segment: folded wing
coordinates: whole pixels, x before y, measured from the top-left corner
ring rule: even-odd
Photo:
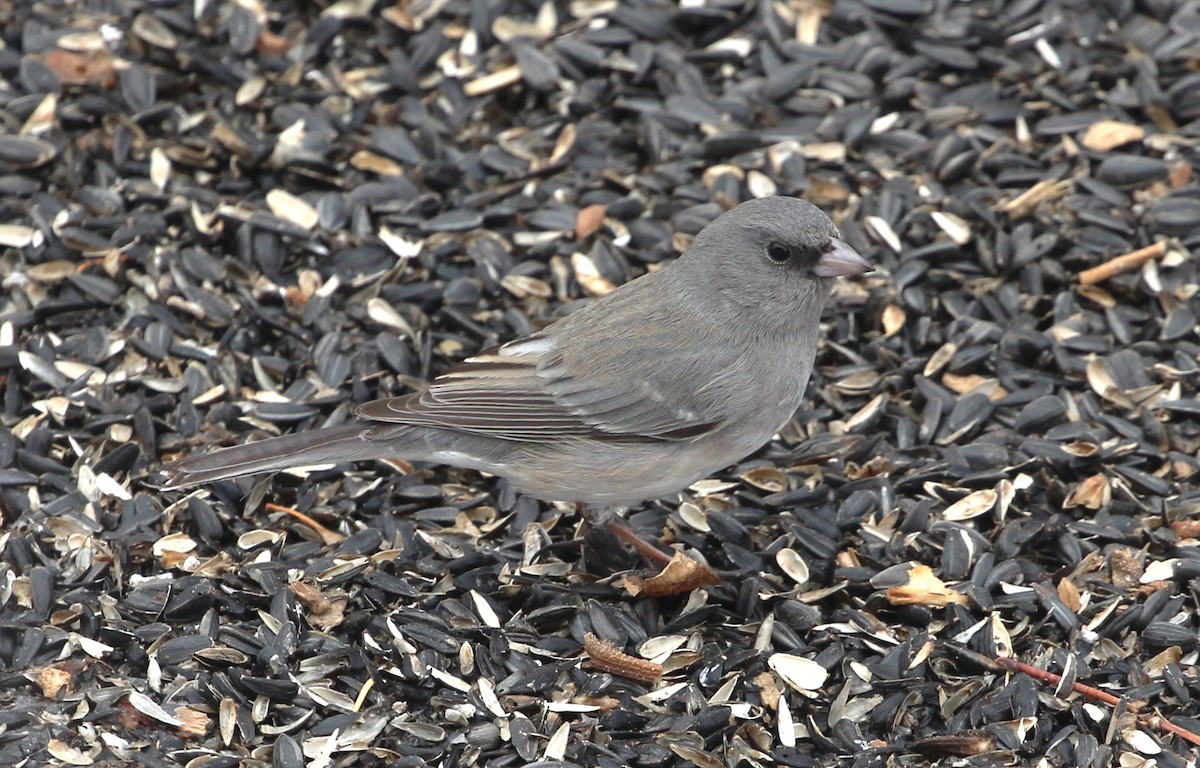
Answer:
[[[626,338],[614,338],[604,354],[591,354],[568,343],[565,349],[550,335],[537,335],[473,356],[437,378],[424,391],[365,404],[357,411],[361,417],[376,420],[439,427],[524,442],[579,438],[650,441],[676,441],[693,439],[716,428],[719,423],[696,397],[721,369],[722,356],[707,349],[703,358],[676,350],[647,349],[644,335],[632,334]]]

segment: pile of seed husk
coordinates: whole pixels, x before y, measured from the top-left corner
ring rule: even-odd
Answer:
[[[0,765],[437,766],[1192,765],[1199,751],[1200,338],[1200,5],[1191,0],[957,0],[546,0],[28,2],[0,0],[0,42]],[[740,465],[630,514],[635,529],[711,566],[722,583],[658,597],[645,588],[656,570],[563,507],[534,502],[498,479],[441,467],[381,461],[163,492],[156,469],[170,459],[247,439],[348,421],[357,402],[409,391],[466,355],[529,332],[671,259],[717,214],[746,198],[797,194],[825,208],[877,272],[844,283],[829,311],[808,401],[776,441]]]

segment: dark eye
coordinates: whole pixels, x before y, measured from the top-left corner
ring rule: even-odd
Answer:
[[[767,256],[773,262],[779,264],[786,262],[791,258],[792,254],[791,248],[785,244],[777,241],[772,241],[767,247]]]

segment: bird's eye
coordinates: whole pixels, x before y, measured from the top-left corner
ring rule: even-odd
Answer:
[[[777,241],[772,241],[767,247],[767,256],[773,262],[779,264],[786,262],[791,258],[792,254],[791,248],[785,244]]]

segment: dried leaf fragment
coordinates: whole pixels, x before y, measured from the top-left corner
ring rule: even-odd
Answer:
[[[327,593],[322,592],[319,587],[305,582],[293,582],[289,587],[298,600],[309,609],[307,618],[310,624],[323,631],[328,631],[340,625],[344,619],[344,609],[347,602],[347,596],[338,589]]]
[[[1143,574],[1143,566],[1134,553],[1126,547],[1118,547],[1111,552],[1109,563],[1111,580],[1113,585],[1120,588],[1131,589],[1137,587]]]
[[[110,89],[117,85],[117,72],[112,54],[107,51],[99,51],[88,54],[77,53],[56,48],[48,53],[42,62],[57,75],[64,85],[95,85]]]
[[[967,604],[967,598],[951,588],[935,575],[927,565],[915,564],[908,571],[908,584],[887,588],[887,599],[894,605],[924,605],[936,607],[943,607],[951,602],[962,605]]]
[[[56,700],[61,692],[69,692],[73,690],[74,674],[60,664],[41,669],[37,675],[37,683],[42,688],[42,693],[47,699]]]
[[[777,681],[776,677],[769,672],[763,671],[754,677],[751,682],[758,687],[760,697],[764,705],[769,709],[776,709],[781,698],[781,692],[776,683]]]
[[[709,567],[677,551],[659,574],[643,580],[632,574],[625,575],[624,586],[631,595],[643,594],[650,597],[656,597],[683,594],[703,586],[720,584],[720,580]]]
[[[1058,582],[1056,591],[1060,600],[1073,612],[1078,613],[1082,605],[1080,593],[1077,585],[1071,580],[1067,578],[1063,578]]]
[[[174,713],[183,723],[176,729],[183,738],[198,739],[205,736],[211,724],[211,718],[203,711],[187,706],[181,706]]]
[[[1170,526],[1180,538],[1187,539],[1200,538],[1200,520],[1179,520],[1171,523]]]
[[[1090,126],[1081,141],[1084,147],[1090,150],[1100,152],[1106,152],[1128,143],[1139,141],[1145,138],[1145,130],[1139,126],[1114,120],[1100,120]]]
[[[576,215],[575,234],[577,239],[585,239],[598,231],[603,224],[607,209],[604,204],[597,203],[585,207]]]
[[[993,401],[1008,395],[1007,391],[994,379],[985,377],[978,374],[968,374],[960,375],[947,372],[942,377],[942,384],[957,394],[967,394],[986,384],[989,388],[986,393]]]
[[[1063,502],[1063,508],[1080,507],[1094,510],[1098,510],[1106,506],[1111,502],[1112,494],[1111,484],[1106,476],[1100,472],[1085,479],[1074,488]]]

